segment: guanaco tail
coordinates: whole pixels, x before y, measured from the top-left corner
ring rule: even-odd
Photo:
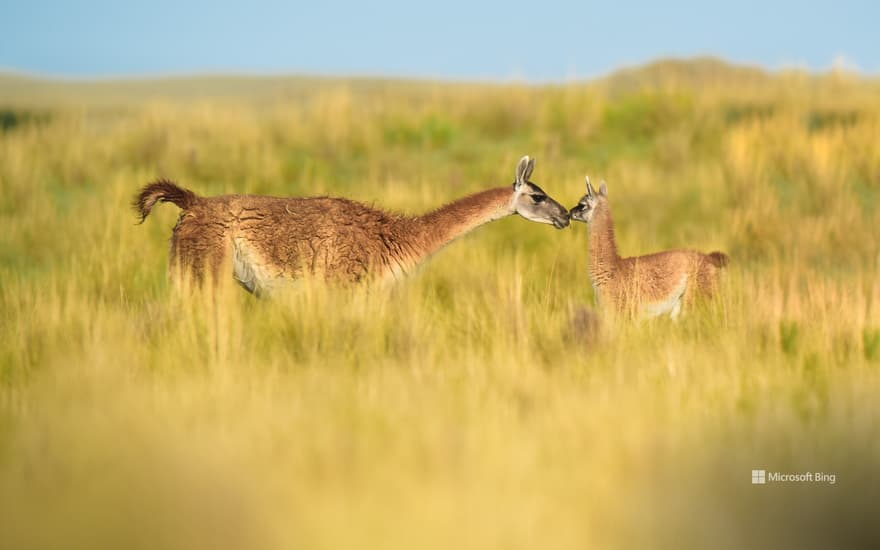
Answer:
[[[424,215],[408,216],[387,212],[349,199],[324,197],[287,198],[253,195],[233,195],[202,197],[167,180],[160,180],[145,186],[133,201],[143,223],[157,202],[170,202],[182,209],[171,238],[170,271],[175,280],[192,280],[199,284],[208,276],[217,281],[230,266],[233,277],[250,292],[263,296],[286,282],[313,275],[323,280],[352,283],[368,279],[398,279],[453,240],[486,223],[514,214],[535,222],[550,224],[561,230],[569,224],[569,211],[529,180],[536,162],[527,156],[518,161],[513,185],[490,189],[456,200]]]
[[[586,222],[589,226],[590,279],[601,307],[612,307],[618,311],[651,317],[667,314],[675,319],[700,296],[710,297],[717,288],[722,270],[729,262],[728,255],[717,251],[706,254],[692,250],[673,250],[635,257],[623,258],[619,255],[615,239],[614,228],[606,183],[602,182],[597,194],[587,177],[587,193],[570,212],[572,220]]]

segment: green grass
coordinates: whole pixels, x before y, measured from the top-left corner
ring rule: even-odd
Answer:
[[[171,82],[65,83],[0,79],[0,537],[2,548],[646,548],[843,547],[876,545],[880,535],[873,523],[880,458],[880,291],[877,199],[880,186],[880,88],[875,81],[844,75],[775,75],[696,62],[663,63],[589,84],[543,86],[274,79],[197,79]],[[128,205],[137,188],[157,176],[168,176],[201,194],[249,192],[283,195],[333,194],[415,214],[472,191],[512,183],[515,163],[525,153],[538,158],[534,181],[567,206],[581,198],[584,174],[607,180],[622,252],[629,255],[682,246],[730,252],[732,262],[720,299],[695,310],[679,323],[594,320],[584,224],[561,231],[514,217],[490,224],[441,251],[408,280],[391,288],[335,289],[312,285],[269,302],[229,287],[215,297],[176,295],[167,282],[168,239],[178,212],[163,205],[141,226]],[[836,473],[838,483],[750,485],[751,469]]]

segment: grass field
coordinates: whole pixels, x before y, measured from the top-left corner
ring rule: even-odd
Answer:
[[[707,61],[660,63],[591,83],[544,86],[293,79],[183,79],[158,82],[56,83],[0,77],[0,548],[147,548],[844,548],[880,545],[876,506],[880,482],[880,82],[851,75],[768,74]],[[168,241],[178,210],[163,205],[141,226],[128,204],[138,187],[162,175],[201,193],[336,194],[415,214],[467,193],[512,182],[515,163],[525,153],[538,158],[533,180],[568,207],[583,195],[583,175],[607,179],[622,253],[631,255],[679,246],[726,251],[732,258],[722,297],[676,323],[600,320],[596,331],[581,321],[594,302],[587,274],[587,227],[580,223],[562,231],[513,217],[487,225],[441,251],[410,279],[392,288],[310,289],[267,302],[230,288],[215,299],[175,294],[167,281]],[[835,473],[837,483],[751,483],[751,470]]]

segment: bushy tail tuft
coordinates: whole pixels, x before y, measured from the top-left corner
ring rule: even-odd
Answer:
[[[710,262],[715,266],[719,268],[725,268],[729,263],[729,256],[719,251],[715,251],[708,254],[707,256]]]
[[[139,223],[143,223],[157,202],[172,202],[180,208],[184,210],[188,209],[197,201],[198,197],[191,191],[180,187],[170,180],[161,179],[146,185],[135,198],[132,205],[141,217]]]

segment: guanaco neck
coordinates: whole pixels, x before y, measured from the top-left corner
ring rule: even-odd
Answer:
[[[408,219],[408,231],[411,242],[411,248],[416,256],[413,260],[417,264],[457,238],[484,224],[515,213],[514,201],[514,190],[510,187],[502,187],[484,191],[461,198],[423,215]]]
[[[614,228],[610,205],[603,201],[598,205],[590,223],[590,237],[589,241],[590,263],[590,276],[593,286],[600,287],[612,279],[620,261],[614,233]]]

